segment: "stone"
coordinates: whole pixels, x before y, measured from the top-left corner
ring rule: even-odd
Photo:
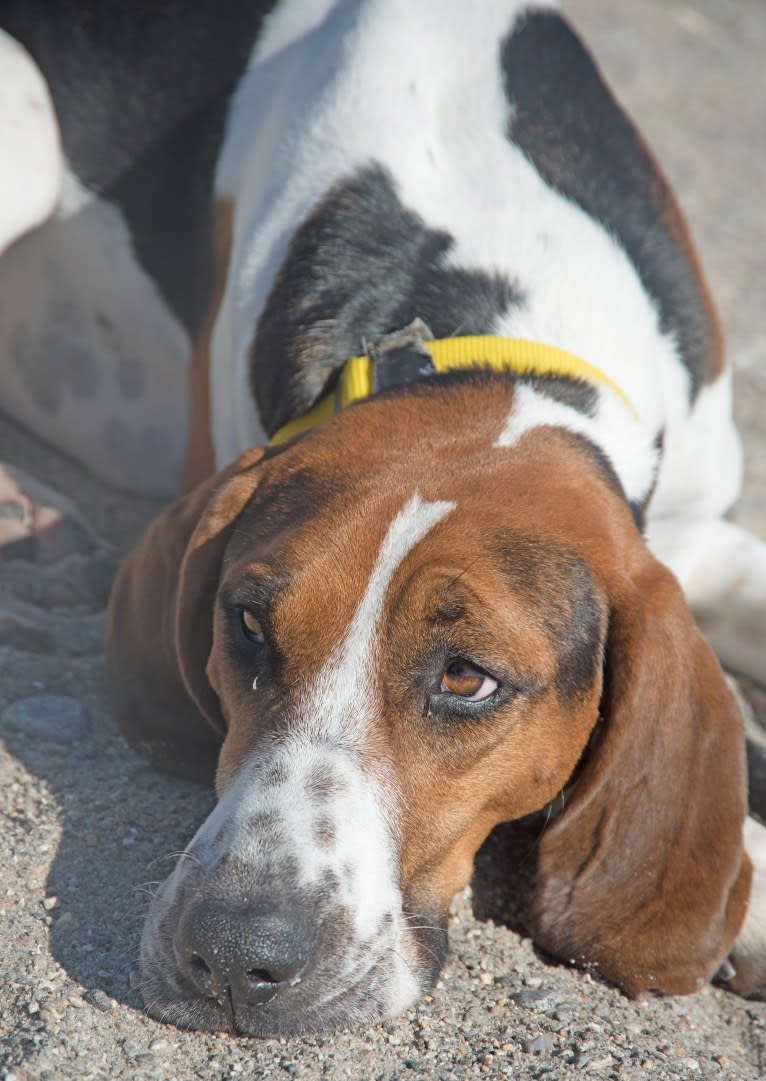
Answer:
[[[555,1045],[554,1037],[547,1033],[542,1033],[533,1039],[525,1043],[525,1050],[531,1054],[540,1054],[549,1052],[553,1050]]]
[[[85,709],[82,704],[73,698],[56,695],[41,695],[18,700],[7,707],[0,716],[0,727],[21,733],[39,742],[50,742],[67,746],[71,746],[89,738],[90,728]]]

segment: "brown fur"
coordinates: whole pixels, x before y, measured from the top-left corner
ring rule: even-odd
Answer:
[[[222,792],[267,733],[277,734],[299,689],[318,672],[353,617],[391,519],[416,490],[426,499],[449,499],[457,505],[403,560],[390,584],[374,659],[382,716],[367,740],[367,756],[393,770],[402,799],[400,882],[406,903],[444,912],[453,893],[469,879],[475,852],[494,825],[539,810],[565,789],[564,809],[542,836],[532,913],[536,940],[557,955],[593,966],[629,993],[691,991],[711,977],[729,950],[744,915],[750,871],[741,841],[746,798],[740,718],[717,662],[696,629],[675,580],[649,553],[624,502],[568,434],[554,429],[533,429],[513,448],[492,447],[510,407],[511,388],[456,387],[365,402],[283,449],[249,455],[162,516],[122,571],[110,615],[110,670],[137,687],[146,695],[193,702],[225,735],[217,781]],[[423,668],[450,649],[469,650],[511,677],[518,691],[479,721],[428,715],[421,692]],[[255,714],[251,672],[231,646],[231,626],[215,595],[258,586],[271,598],[264,620],[274,659]],[[152,740],[130,710],[120,710],[120,722],[139,745]],[[155,736],[157,748],[172,742],[168,733]],[[580,634],[589,620],[593,641]]]

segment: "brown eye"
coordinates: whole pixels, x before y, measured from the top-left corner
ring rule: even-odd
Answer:
[[[442,675],[440,688],[440,692],[450,694],[468,701],[478,702],[487,698],[497,690],[498,684],[496,680],[467,661],[463,660],[455,660],[448,665]]]
[[[240,621],[243,632],[248,639],[259,644],[264,643],[264,636],[262,627],[260,623],[251,612],[246,609],[241,609]]]

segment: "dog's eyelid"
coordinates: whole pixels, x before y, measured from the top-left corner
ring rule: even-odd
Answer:
[[[228,586],[221,589],[220,599],[225,608],[230,610],[245,609],[251,612],[259,619],[264,619],[272,607],[276,598],[284,590],[284,583],[276,577],[245,577]]]
[[[265,644],[265,636],[263,627],[261,622],[255,614],[249,608],[243,607],[239,607],[238,612],[239,616],[240,626],[244,634],[249,640],[258,644]]]
[[[238,636],[250,643],[261,645],[266,641],[265,627],[268,620],[268,611],[262,606],[240,596],[238,592],[232,595],[222,592],[219,596],[219,602],[231,627],[235,629]]]

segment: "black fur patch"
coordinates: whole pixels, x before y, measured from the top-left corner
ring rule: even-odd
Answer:
[[[579,449],[595,468],[602,478],[623,500],[627,501],[623,486],[612,464],[603,449],[582,434],[567,432],[568,436],[577,443]],[[644,532],[646,509],[654,489],[654,483],[643,502],[627,502],[633,518],[639,532]]]
[[[286,532],[293,532],[302,525],[315,519],[317,515],[335,501],[346,497],[347,491],[342,478],[332,474],[328,468],[310,464],[293,466],[265,472],[264,478],[253,495],[227,547],[224,562],[225,566],[251,552],[255,543],[261,551],[268,552]],[[280,574],[275,594],[290,583],[281,580],[286,576]],[[270,456],[276,458],[283,452],[284,447],[271,448]]]
[[[138,260],[157,282],[167,302],[192,334],[200,327],[212,285],[213,179],[229,98],[247,64],[264,15],[274,6],[275,0],[237,0],[222,7],[210,0],[147,2],[143,0],[102,0],[88,5],[75,0],[5,0],[0,18],[3,27],[26,47],[46,77],[54,101],[67,160],[84,185],[118,205],[127,219]]]
[[[595,415],[597,400],[597,394],[596,387],[587,380],[563,376],[545,375],[531,375],[523,374],[517,377],[519,381],[530,384],[538,393],[590,417]]]
[[[448,233],[433,229],[400,202],[390,175],[382,167],[373,164],[333,188],[296,232],[259,321],[251,355],[251,383],[266,430],[272,434],[285,422],[304,413],[332,386],[346,360],[363,351],[365,343],[402,328],[419,315],[437,338],[490,332],[495,320],[523,300],[519,288],[500,275],[442,265],[454,242]]]
[[[658,307],[661,330],[676,336],[682,360],[690,375],[692,401],[715,367],[715,330],[694,265],[671,231],[676,210],[670,190],[629,118],[615,101],[582,42],[559,14],[534,12],[522,17],[501,47],[500,59],[506,95],[513,110],[507,136],[531,161],[545,182],[601,223],[617,239],[635,267],[643,285]]]
[[[557,653],[556,689],[564,699],[577,698],[589,689],[602,663],[606,616],[596,585],[587,566],[575,551],[539,539],[506,533],[499,538],[499,553],[503,569],[509,576],[513,590],[529,600],[530,605],[541,620]]]

